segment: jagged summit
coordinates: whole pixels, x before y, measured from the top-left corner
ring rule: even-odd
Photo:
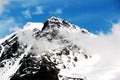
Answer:
[[[70,23],[68,21],[54,17],[49,18],[45,23],[35,23],[29,22],[20,30],[16,32],[8,37],[3,40],[5,41],[0,41],[0,80],[86,80],[86,76],[82,74],[86,71],[84,70],[83,66],[90,63],[88,63],[91,58],[91,56],[81,44],[83,43],[84,39],[90,38],[94,38],[91,35],[88,31]]]
[[[62,19],[54,16],[52,16],[47,20],[53,22],[59,21],[62,21]]]
[[[44,24],[44,25],[43,29],[48,28],[58,27],[56,28],[65,27],[77,28],[79,26],[76,26],[68,22],[67,20],[59,18],[53,16],[47,20]]]
[[[53,16],[51,17],[46,21],[48,21],[52,23],[58,23],[63,24],[65,22],[66,23],[70,23],[68,22],[64,19],[59,18],[54,16]]]
[[[87,31],[87,30],[73,24],[64,19],[58,18],[53,16],[51,17],[46,21],[44,23],[36,22],[27,22],[25,26],[23,26],[23,30],[33,30],[37,29],[41,31],[49,30],[50,29],[59,30],[59,28],[64,28],[62,29],[67,28],[65,30],[79,31],[81,31],[81,32],[89,35],[93,35]]]
[[[51,17],[45,22],[43,27],[42,30],[42,32],[45,28],[47,30],[52,28],[53,29],[57,29],[62,28],[66,30],[79,31],[80,31],[85,34],[87,34],[93,36],[93,34],[92,34],[87,30],[78,26],[71,23],[64,19],[58,18],[53,16]]]

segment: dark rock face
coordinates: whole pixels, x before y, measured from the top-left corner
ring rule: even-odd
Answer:
[[[4,50],[3,53],[1,53],[2,54],[0,58],[0,67],[4,67],[4,65],[6,65],[7,62],[6,62],[6,60],[14,59],[14,60],[17,58],[21,55],[21,52],[19,51],[21,49],[19,45],[19,42],[17,41],[17,37],[14,35],[7,40],[5,40],[5,42],[2,43],[1,46],[3,46],[4,47]],[[12,65],[12,63],[9,63],[9,65]],[[2,49],[2,48],[1,48]],[[19,49],[19,50],[18,49]]]
[[[68,28],[72,25],[73,28],[77,28],[76,27],[65,20],[59,19],[55,17],[51,17],[51,18],[47,20],[44,24],[43,29],[42,27],[42,31],[46,29],[49,29],[57,27],[57,28],[64,27],[68,27]]]
[[[10,80],[58,80],[58,77],[59,69],[57,69],[53,63],[48,61],[43,57],[44,58],[40,61],[39,61],[32,57],[28,56],[27,57],[26,56],[22,62],[22,64],[18,71],[16,73]]]

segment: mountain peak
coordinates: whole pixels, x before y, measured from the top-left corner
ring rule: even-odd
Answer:
[[[66,21],[62,19],[54,16],[50,17],[47,21],[50,23],[54,23],[61,24],[64,22],[62,21]]]
[[[87,31],[77,26],[72,24],[65,20],[52,16],[51,18],[47,20],[43,25],[43,23],[29,22],[19,31],[7,38],[3,41],[0,42],[0,77],[2,77],[0,80],[86,80],[86,78],[84,74],[83,76],[84,70],[81,68],[85,65],[84,63],[88,62],[91,58],[89,53],[82,47],[81,46],[82,41],[83,41],[88,38],[92,38]],[[67,74],[64,73],[66,72]]]
[[[58,17],[52,16],[48,19],[58,19]]]
[[[52,16],[47,20],[50,21],[62,21],[62,19],[54,16]]]
[[[64,19],[58,18],[53,16],[51,17],[45,22],[42,30],[50,28],[54,28],[58,27],[57,28],[63,27],[66,28],[64,27],[69,28],[77,29],[77,26],[72,24],[73,23],[71,23]]]

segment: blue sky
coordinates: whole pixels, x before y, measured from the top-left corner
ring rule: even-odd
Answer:
[[[97,34],[100,32],[109,33],[113,23],[117,23],[119,21],[120,17],[120,1],[118,0],[80,0],[0,0],[0,37],[3,37],[13,32],[12,29],[12,28],[17,27],[21,27],[27,23],[25,22],[45,22],[50,16],[54,16],[62,18],[67,20],[74,24],[75,24],[81,27],[85,28],[91,32]]]

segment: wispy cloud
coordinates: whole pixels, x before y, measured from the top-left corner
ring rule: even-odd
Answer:
[[[5,5],[9,4],[10,1],[8,0],[0,0],[0,14],[2,14],[5,10]]]
[[[38,15],[39,14],[43,14],[44,13],[43,8],[42,6],[38,6],[37,8],[36,6],[36,11],[32,14]]]
[[[0,20],[0,28],[4,28],[8,25],[11,26],[9,24],[13,25],[10,23],[14,23],[14,21],[15,21],[13,17],[11,17],[9,18],[4,20]]]
[[[15,26],[8,29],[10,30],[8,31],[12,32],[21,30],[22,29],[17,26]]]
[[[56,9],[54,10],[56,11],[49,11],[49,14],[62,14],[63,13],[62,9],[58,8]]]
[[[59,9],[59,8],[55,10],[55,13],[58,14],[62,14],[62,9]]]
[[[0,20],[0,37],[4,37],[3,36],[8,34],[9,32],[10,34],[9,29],[19,25],[20,23],[18,25],[13,17],[10,17],[10,18],[2,20]]]
[[[37,15],[45,13],[43,11],[43,7],[42,6],[38,6],[35,8],[35,12],[34,10],[30,10],[28,9],[22,12],[23,16],[28,19],[33,17],[31,16],[33,15]]]
[[[26,9],[28,10],[23,11],[22,14],[23,14],[25,18],[32,18],[30,10]]]
[[[19,3],[20,5],[20,7],[26,8],[34,6],[39,4],[39,1],[37,0],[36,1],[32,0],[10,0],[13,2]],[[19,5],[18,4],[18,6],[19,6]]]

